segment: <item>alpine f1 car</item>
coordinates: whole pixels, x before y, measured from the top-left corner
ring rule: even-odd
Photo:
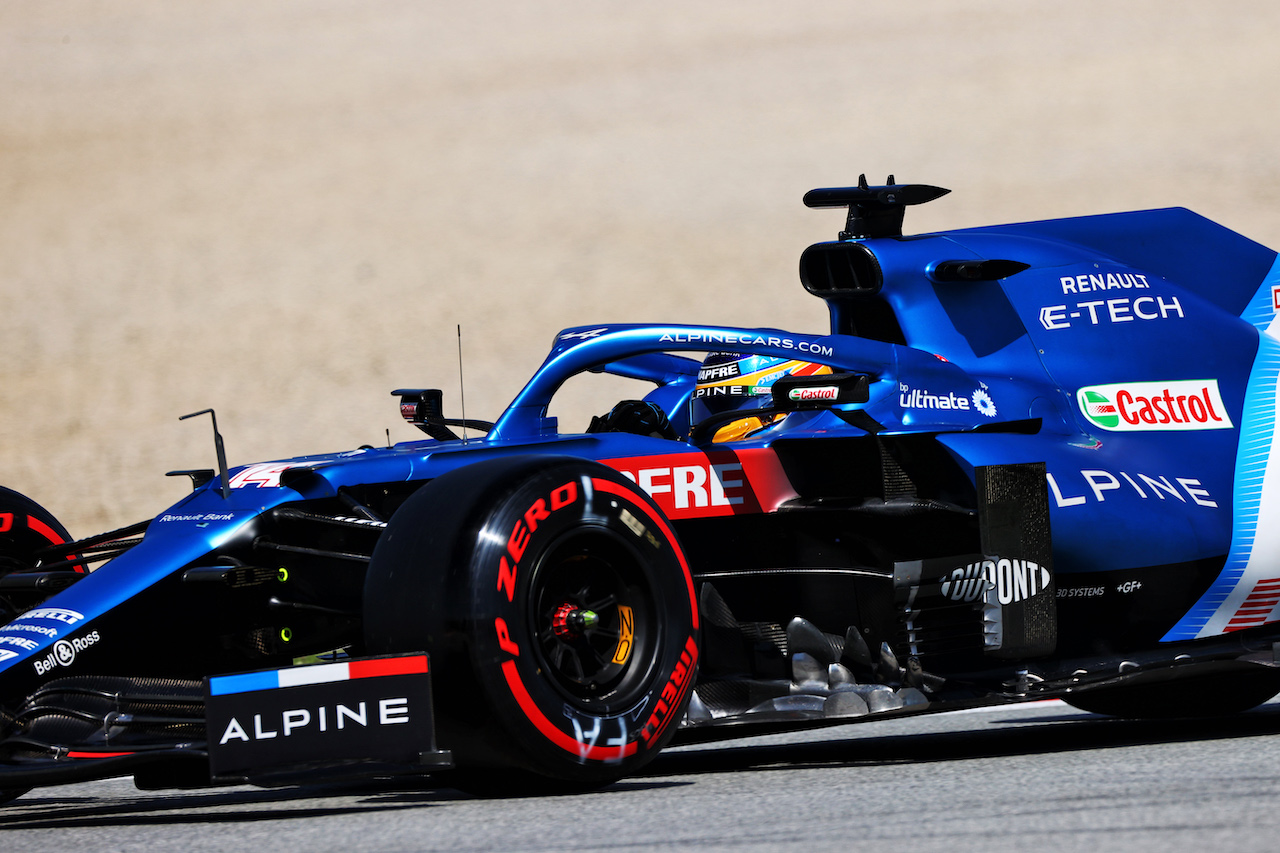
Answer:
[[[217,468],[189,471],[193,492],[146,523],[76,541],[39,505],[11,491],[0,492],[0,786],[8,799],[36,786],[128,774],[145,788],[245,782],[272,785],[349,775],[434,774],[468,790],[586,789],[637,771],[674,738],[707,739],[1055,696],[1086,711],[1132,716],[1184,716],[1243,711],[1280,692],[1280,525],[1276,525],[1280,284],[1277,253],[1185,209],[1152,210],[902,236],[903,211],[947,192],[925,185],[858,186],[810,191],[807,206],[848,209],[844,231],[803,251],[799,279],[830,308],[829,334],[705,326],[604,324],[566,329],[517,398],[492,422],[445,417],[439,390],[397,389],[402,415],[426,434],[419,441],[228,468],[214,420]],[[564,431],[546,411],[558,387],[586,370],[649,382],[645,398],[620,402],[581,431]]]

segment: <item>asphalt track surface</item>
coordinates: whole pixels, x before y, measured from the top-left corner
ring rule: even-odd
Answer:
[[[1196,721],[1135,722],[1084,714],[1054,701],[968,712],[923,716],[668,750],[644,775],[588,795],[484,800],[444,788],[381,783],[267,790],[246,787],[172,792],[138,792],[128,779],[37,790],[0,809],[0,848],[8,853],[76,851],[346,851],[619,850],[801,850],[1008,851],[1049,848],[1056,852],[1273,849],[1280,818],[1274,806],[1280,787],[1280,704],[1270,704],[1243,715]]]

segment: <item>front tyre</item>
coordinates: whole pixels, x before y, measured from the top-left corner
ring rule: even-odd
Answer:
[[[15,571],[28,570],[40,566],[42,549],[70,541],[69,534],[53,515],[30,499],[15,491],[0,486],[0,578]],[[0,595],[0,625],[6,624],[16,617],[23,608]],[[25,794],[29,788],[0,789],[0,806]],[[0,713],[0,724],[4,723],[10,718]],[[0,735],[4,734],[4,725],[0,725]],[[84,571],[78,565],[76,571]]]
[[[436,479],[411,497],[392,518],[373,555],[365,589],[365,637],[370,653],[425,650],[431,654],[438,742],[452,751],[465,777],[489,791],[527,787],[528,780],[549,780],[560,790],[607,783],[641,768],[669,741],[685,712],[699,656],[697,607],[691,572],[673,531],[653,502],[632,483],[604,465],[563,457],[515,457],[469,465]]]
[[[70,541],[67,531],[49,512],[30,499],[15,491],[0,486],[0,577],[19,571],[35,568],[41,564],[41,550]],[[0,595],[0,625],[6,624],[18,615],[23,608]],[[83,566],[74,566],[75,571],[83,572]],[[61,557],[52,557],[53,562]]]

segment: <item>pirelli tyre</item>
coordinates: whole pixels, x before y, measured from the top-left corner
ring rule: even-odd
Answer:
[[[15,572],[38,567],[42,563],[41,551],[49,546],[71,541],[67,531],[49,512],[27,497],[8,488],[0,487],[0,578]],[[22,608],[10,601],[0,592],[0,625],[6,624],[17,616]],[[24,794],[28,788],[0,789],[0,804],[4,804]],[[0,737],[4,737],[10,718],[0,706]],[[73,570],[83,571],[83,567],[77,566]],[[0,697],[1,706],[5,697]]]
[[[371,654],[423,650],[430,653],[438,744],[455,753],[458,786],[485,793],[584,788],[605,784],[641,768],[670,740],[685,713],[699,657],[698,613],[692,575],[677,538],[658,507],[631,482],[606,466],[573,458],[525,456],[486,461],[444,475],[416,492],[393,516],[372,557],[365,588],[365,639]]]
[[[70,540],[67,531],[52,515],[35,502],[13,490],[0,487],[0,578],[17,571],[37,568],[42,562],[41,550]],[[7,623],[17,616],[20,608],[11,602],[0,591],[0,625]],[[73,566],[71,570],[84,572],[83,566]],[[45,560],[59,561],[62,557],[53,557]]]

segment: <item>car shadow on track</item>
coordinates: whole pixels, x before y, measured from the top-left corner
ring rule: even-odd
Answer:
[[[36,790],[0,808],[0,831],[21,829],[233,823],[293,819],[407,809],[467,798],[462,792],[436,786],[426,777],[418,782],[379,781],[268,789],[246,788],[175,791],[171,796],[163,792],[113,797],[80,795],[75,788]],[[368,798],[389,792],[409,792],[411,784],[418,797],[404,801]],[[64,791],[72,792],[67,796],[59,796]]]
[[[874,725],[853,736],[825,737],[829,729],[814,729],[805,740],[784,743],[732,742],[705,744],[694,750],[677,749],[660,755],[640,776],[627,779],[592,795],[625,795],[645,790],[693,784],[695,776],[756,770],[895,765],[1058,753],[1157,744],[1280,735],[1280,704],[1270,704],[1243,714],[1215,718],[1136,721],[1069,712],[1033,716],[981,715],[932,718],[953,721],[954,726],[939,730],[876,735]],[[319,785],[281,789],[217,789],[176,792],[172,795],[83,796],[76,788],[36,790],[0,809],[0,830],[239,823],[417,809],[476,798],[426,778],[414,781],[397,780]],[[898,718],[898,731],[913,724],[911,718]]]
[[[424,777],[414,781],[381,780],[277,789],[238,788],[233,790],[181,791],[167,796],[164,792],[114,797],[88,796],[36,790],[0,808],[0,834],[7,830],[122,827],[158,825],[230,824],[397,811],[479,799]],[[636,790],[671,787],[691,783],[631,779],[594,793],[621,794]]]
[[[812,730],[813,740],[778,744],[704,744],[698,750],[664,752],[642,774],[646,776],[681,776],[750,770],[870,766],[937,762],[1069,752],[1146,745],[1280,735],[1280,704],[1269,704],[1245,713],[1219,717],[1154,720],[1119,719],[1081,712],[1009,719],[962,717],[955,729],[876,736],[869,728],[866,735],[820,739],[823,729]]]

